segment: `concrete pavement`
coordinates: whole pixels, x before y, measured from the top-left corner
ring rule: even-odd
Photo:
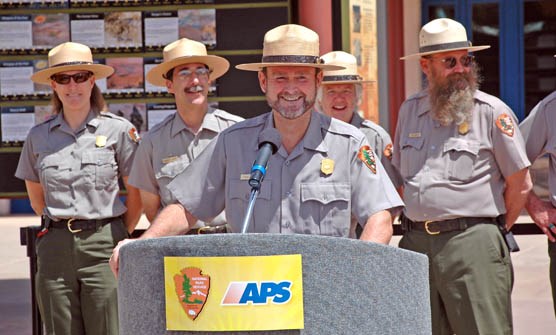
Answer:
[[[512,254],[516,278],[512,296],[513,300],[513,311],[515,330],[515,335],[543,335],[556,334],[556,321],[553,310],[548,277],[548,267],[547,244],[545,235],[520,235],[516,237],[521,248],[520,252]],[[31,318],[29,264],[25,247],[20,246],[19,235],[19,227],[40,224],[37,216],[5,216],[0,218],[0,335],[31,335]],[[138,227],[145,228],[147,224],[144,217]],[[392,244],[396,246],[400,237],[394,237]],[[527,222],[528,217],[524,217],[520,220]]]

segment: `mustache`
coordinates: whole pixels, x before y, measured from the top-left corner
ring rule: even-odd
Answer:
[[[203,87],[200,85],[196,85],[191,87],[187,89],[186,88],[186,92],[193,93],[195,93],[203,91]]]

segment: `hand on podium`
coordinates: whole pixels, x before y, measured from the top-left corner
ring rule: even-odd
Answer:
[[[109,263],[110,267],[116,278],[118,277],[119,263],[119,251],[122,246],[136,239],[125,239],[121,241],[117,243],[117,245],[113,250],[113,252],[109,260]]]

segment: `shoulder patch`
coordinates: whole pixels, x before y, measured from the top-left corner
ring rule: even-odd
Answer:
[[[513,122],[511,117],[507,114],[500,114],[496,120],[496,125],[502,132],[508,136],[513,137],[515,131]]]
[[[374,154],[370,146],[366,145],[360,148],[358,154],[358,158],[374,173],[372,174],[376,174],[376,159]]]
[[[390,161],[392,158],[393,151],[393,147],[392,143],[388,143],[390,144],[387,144],[383,151],[383,155],[389,159]]]
[[[136,143],[138,143],[140,140],[141,139],[140,136],[135,127],[132,127],[128,132],[128,136],[129,134],[130,139]]]

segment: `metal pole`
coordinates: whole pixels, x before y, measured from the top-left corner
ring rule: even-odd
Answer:
[[[251,190],[250,197],[248,205],[244,219],[242,229],[242,234],[246,233],[248,228],[255,202],[259,192],[259,188],[256,188],[254,186]]]

